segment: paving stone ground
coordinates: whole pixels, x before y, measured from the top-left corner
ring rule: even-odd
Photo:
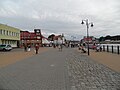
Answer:
[[[15,49],[11,50],[13,51],[9,51],[3,52],[5,51],[0,51],[0,68],[3,67],[8,66],[6,65],[12,64],[19,61],[24,59],[27,58],[34,56],[35,54],[34,48],[31,48],[31,51],[27,52],[25,52],[23,48],[17,48]],[[41,47],[39,50],[39,53],[47,51],[47,50],[51,48],[45,48]]]
[[[85,55],[81,54],[79,54],[76,52],[71,52],[71,55],[70,53],[68,58],[67,56],[67,60],[69,75],[71,82],[71,86],[73,86],[74,90],[120,90],[120,73],[116,72],[105,66],[96,62],[89,58]]]
[[[26,59],[20,61],[2,68],[0,68],[0,90],[120,90],[120,73],[118,73],[105,66],[94,61],[86,56],[79,53],[73,49],[69,48],[63,48],[63,50],[62,52],[57,49],[51,49],[47,51]]]
[[[26,59],[7,66],[8,67],[0,68],[0,90],[70,90],[69,85],[69,77],[67,73],[67,70],[65,60],[67,53],[67,51],[63,52],[58,51],[58,49],[52,49],[45,52],[41,53],[32,57]]]

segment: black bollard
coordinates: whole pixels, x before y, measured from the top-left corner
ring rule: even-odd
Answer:
[[[107,44],[107,52],[109,52],[109,46]]]
[[[113,44],[112,47],[112,54],[114,52],[113,49]]]
[[[119,55],[119,46],[117,46],[118,53]]]

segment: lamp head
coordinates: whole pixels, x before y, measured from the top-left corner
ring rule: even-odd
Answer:
[[[94,26],[92,22],[91,25],[92,28]]]
[[[84,24],[84,21],[82,20],[81,24]]]

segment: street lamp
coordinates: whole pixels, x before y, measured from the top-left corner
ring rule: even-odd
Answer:
[[[88,30],[89,28],[89,24],[92,28],[93,27],[93,23],[91,22],[89,23],[88,19],[84,19],[86,20],[82,20],[81,24],[84,24],[85,22],[87,29],[87,45],[88,51],[88,55],[90,55],[89,48],[89,34]]]

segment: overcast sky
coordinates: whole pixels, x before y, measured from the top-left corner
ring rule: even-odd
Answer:
[[[102,36],[111,35],[120,35],[120,0],[0,0],[0,23],[5,24],[16,27],[22,30],[26,30],[33,31],[34,28],[39,28],[41,29],[43,34],[46,36],[52,33],[59,34],[65,33],[64,34],[67,38],[72,39],[73,37],[77,37],[75,38],[78,39],[86,35],[86,25],[81,25],[81,21],[84,19],[89,19],[89,22],[93,22],[94,23],[94,27],[91,28],[90,26],[89,30],[89,34],[92,36],[98,37]]]

